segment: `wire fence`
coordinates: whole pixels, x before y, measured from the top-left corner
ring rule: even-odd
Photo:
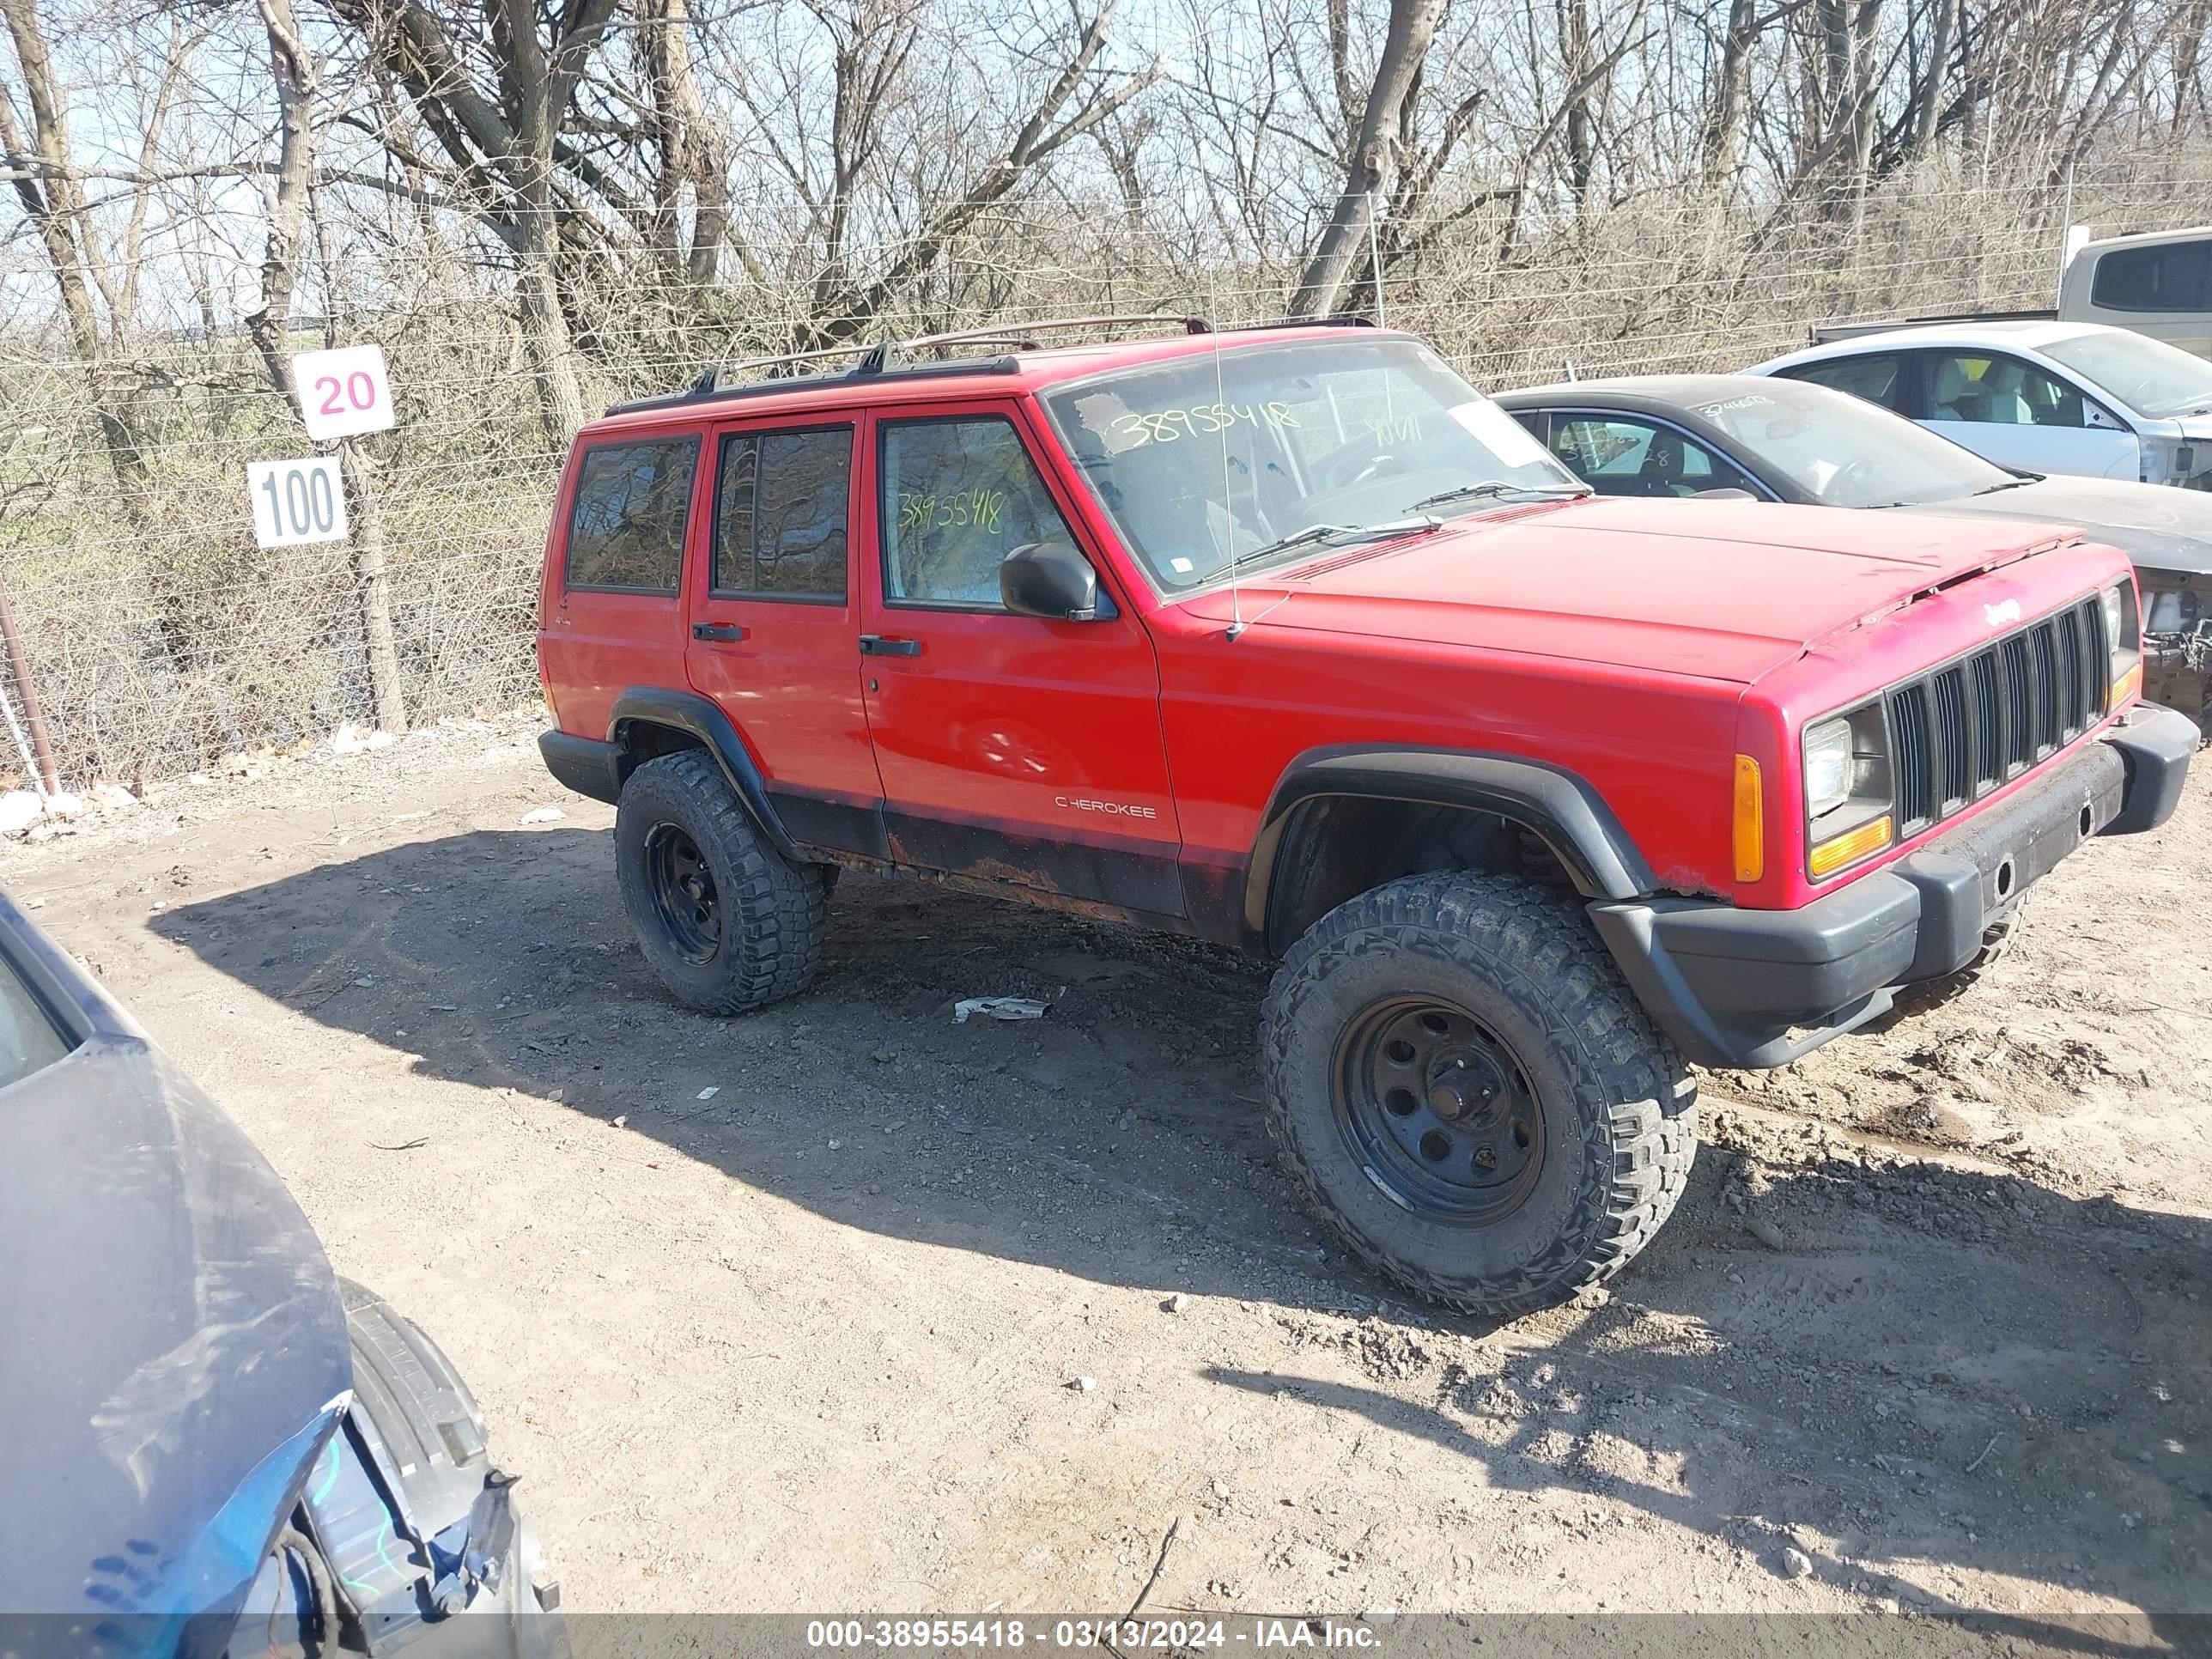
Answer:
[[[64,776],[74,785],[175,775],[241,750],[300,744],[374,716],[357,549],[343,543],[257,550],[244,477],[247,462],[315,453],[240,325],[201,295],[195,327],[149,329],[98,362],[78,362],[34,322],[0,332],[0,568]],[[1761,207],[1667,192],[1573,213],[1480,199],[1378,230],[1382,305],[1390,325],[1418,331],[1486,389],[1607,374],[1741,368],[1802,343],[1819,319],[2050,306],[2068,219],[2110,233],[2176,224],[2212,180],[2167,161],[2157,169],[2118,166],[2068,180],[2000,181],[1932,171],[1891,179],[1866,198]],[[334,233],[344,278],[303,305],[295,349],[375,342],[389,358],[398,425],[362,442],[381,522],[400,685],[412,720],[480,714],[531,699],[537,571],[562,451],[547,429],[501,260],[465,234],[368,204]],[[866,327],[866,337],[1107,312],[1194,312],[1227,324],[1279,318],[1298,274],[1292,253],[1256,254],[1110,201],[986,214],[899,288]],[[827,253],[805,237],[750,250],[740,270],[708,288],[656,268],[644,250],[579,261],[563,273],[572,353],[590,408],[687,384],[711,362],[812,343],[837,321],[821,296],[862,289],[914,251],[894,239]],[[258,273],[244,258],[206,288],[248,293]],[[1363,259],[1349,300],[1371,313],[1376,285]]]

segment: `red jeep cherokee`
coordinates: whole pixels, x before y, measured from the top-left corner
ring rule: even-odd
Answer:
[[[1279,962],[1261,1016],[1273,1129],[1320,1209],[1360,1256],[1412,1290],[1460,1307],[1510,1313],[1553,1302],[1616,1271],[1651,1237],[1682,1191],[1694,1146],[1692,1064],[1770,1067],[1882,1014],[1896,990],[1969,973],[2002,945],[2026,890],[2090,836],[2147,830],[2172,811],[2197,734],[2180,714],[2139,703],[2138,604],[2124,556],[2065,530],[1713,501],[1598,500],[1416,337],[1342,325],[1213,331],[1194,319],[1171,337],[1055,347],[1003,333],[872,348],[849,368],[736,383],[717,370],[690,392],[619,408],[583,432],[567,462],[544,571],[538,653],[557,727],[541,739],[549,768],[568,787],[617,805],[620,887],[647,959],[684,1002],[726,1014],[799,992],[816,966],[837,868],[887,869],[1227,943]]]

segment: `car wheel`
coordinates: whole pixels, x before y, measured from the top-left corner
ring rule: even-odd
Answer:
[[[1325,915],[1291,948],[1271,984],[1262,1021],[1271,1129],[1316,1209],[1361,1261],[1414,1293],[1463,1310],[1504,1316],[1554,1304],[1620,1271],[1652,1237],[1684,1190],[1695,1148],[1695,1087],[1686,1064],[1650,1023],[1578,909],[1546,889],[1518,879],[1454,872],[1405,878],[1357,896]]]
[[[714,763],[701,751],[684,751],[649,761],[630,774],[618,803],[615,840],[623,904],[646,958],[662,983],[679,1000],[706,1012],[743,1012],[791,995],[805,987],[818,965],[825,923],[826,884],[814,868],[794,866],[763,840]]]

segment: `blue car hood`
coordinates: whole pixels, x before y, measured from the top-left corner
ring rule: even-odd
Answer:
[[[352,1378],[347,1330],[335,1279],[313,1230],[271,1168],[234,1124],[60,953],[39,937],[47,994],[80,1041],[72,1053],[0,1092],[0,1419],[7,1429],[0,1469],[0,1614],[73,1614],[90,1623],[106,1618],[153,1638],[186,1615],[234,1607]]]

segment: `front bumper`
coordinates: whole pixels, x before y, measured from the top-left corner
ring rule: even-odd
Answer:
[[[2198,738],[2196,723],[2169,709],[2142,704],[2094,741],[2008,799],[1899,859],[1793,911],[1753,911],[1711,901],[1671,898],[1592,904],[1591,918],[1650,1014],[1690,1060],[1705,1066],[1758,1068],[1783,1065],[1888,1010],[1892,987],[1952,973],[1973,957],[1989,925],[2014,908],[2027,888],[2091,835],[2137,833],[2161,824],[2175,810]]]

